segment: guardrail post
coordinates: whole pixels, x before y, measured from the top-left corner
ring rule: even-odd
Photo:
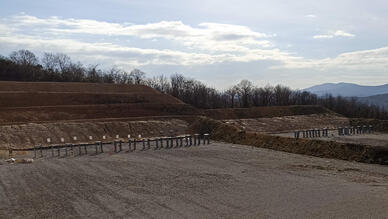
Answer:
[[[100,147],[100,153],[101,153],[105,152],[103,150],[103,145],[102,141],[99,141],[98,143]]]
[[[147,149],[148,151],[151,147],[151,141],[148,137],[147,141],[147,145],[148,149]]]
[[[146,147],[145,142],[145,140],[143,139],[141,140],[142,144],[142,149],[140,150],[144,151]]]
[[[114,152],[117,153],[118,152],[117,149],[117,143],[115,139],[113,142],[114,150]]]
[[[176,144],[175,148],[178,148],[179,146],[179,137],[175,137]]]
[[[169,149],[169,140],[170,139],[166,138],[166,149]]]
[[[119,148],[119,152],[123,151],[122,150],[122,141],[120,139],[118,143]]]
[[[69,156],[68,155],[68,145],[65,145],[65,157]]]
[[[155,146],[154,150],[158,150],[159,148],[159,139],[157,138],[153,139],[155,140]]]
[[[95,154],[98,154],[98,142],[96,142],[95,145]]]
[[[210,144],[210,135],[208,134],[204,134],[204,141],[206,138],[207,144]],[[205,143],[204,142],[204,144],[205,144]]]
[[[79,156],[83,155],[82,154],[81,145],[78,145],[79,152]]]
[[[84,145],[85,154],[89,153],[88,152],[87,149],[87,145]]]
[[[60,156],[60,147],[57,148],[57,154],[59,158]]]

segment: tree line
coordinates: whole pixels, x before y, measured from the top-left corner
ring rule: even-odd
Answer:
[[[28,50],[20,50],[11,53],[8,57],[0,57],[0,80],[7,81],[47,81],[70,82],[112,83],[121,84],[141,84],[149,86],[159,91],[173,96],[187,103],[199,108],[232,108],[236,107],[243,108],[259,106],[313,105],[320,105],[340,114],[350,117],[357,117],[383,119],[388,119],[388,113],[384,108],[374,105],[370,105],[360,102],[355,98],[336,97],[329,95],[321,97],[306,91],[294,90],[282,85],[261,87],[255,86],[250,80],[243,80],[234,86],[222,91],[212,88],[197,80],[186,77],[180,74],[175,74],[169,77],[162,75],[147,78],[145,73],[137,69],[127,72],[113,67],[107,70],[100,69],[97,64],[86,67],[81,62],[73,62],[68,55],[61,53],[44,53],[40,59],[33,53]]]

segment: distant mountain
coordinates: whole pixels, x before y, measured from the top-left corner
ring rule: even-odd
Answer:
[[[366,86],[350,83],[327,83],[319,85],[318,85],[304,89],[304,90],[319,95],[317,96],[322,96],[326,94],[332,94],[333,96],[356,97],[366,97],[384,94],[388,94],[388,84],[377,86]],[[375,98],[379,99],[378,97]]]
[[[371,105],[372,104],[381,106],[385,108],[386,109],[388,109],[388,93],[386,94],[377,95],[366,97],[358,97],[357,99],[361,102],[363,102]]]

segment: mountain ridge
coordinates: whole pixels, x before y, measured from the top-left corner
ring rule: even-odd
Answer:
[[[302,90],[304,91],[308,91],[312,93],[316,94],[319,96],[323,96],[327,94],[330,94],[334,96],[355,97],[366,97],[385,94],[388,94],[388,84],[386,84],[375,86],[369,86],[350,83],[340,82],[342,83],[326,83],[309,87]]]

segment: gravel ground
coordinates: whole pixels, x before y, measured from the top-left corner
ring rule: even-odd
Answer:
[[[219,143],[203,146],[165,150],[155,150],[116,153],[108,152],[103,154],[60,158],[47,157],[36,160],[31,164],[0,164],[0,218],[78,218],[82,217],[105,218],[260,218],[386,218],[388,214],[388,167],[312,157],[238,145]]]

